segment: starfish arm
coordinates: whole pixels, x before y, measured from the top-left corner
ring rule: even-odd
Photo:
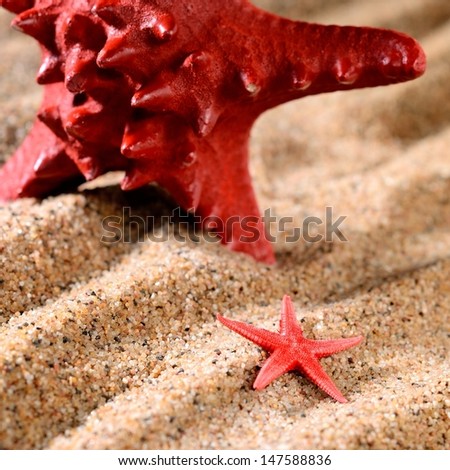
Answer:
[[[364,338],[363,336],[359,336],[355,337],[332,340],[310,340],[312,353],[319,359],[351,348],[359,344]]]
[[[66,183],[82,180],[81,173],[66,153],[64,144],[45,124],[37,120],[27,137],[15,153],[0,170],[0,200],[11,200],[19,197],[42,197]],[[46,145],[43,149],[42,145],[43,141]],[[20,175],[19,180],[16,175]]]
[[[257,390],[262,390],[272,382],[287,372],[294,369],[296,360],[286,355],[286,350],[281,349],[277,349],[266,359],[252,387]]]
[[[259,82],[261,91],[257,99],[263,105],[268,95],[273,98],[266,101],[268,106],[309,95],[328,92],[392,84],[406,81],[419,77],[424,73],[426,66],[425,54],[419,44],[413,38],[401,33],[379,28],[326,25],[294,21],[278,17],[250,6],[247,12],[241,16],[241,22],[249,24],[249,17],[257,18],[251,24],[251,32],[247,32],[248,46],[254,53],[252,57],[245,58],[248,68],[254,70],[255,83]],[[270,29],[272,41],[264,48],[260,48],[257,44],[262,42]],[[242,59],[235,57],[236,62],[241,63]]]
[[[303,361],[298,363],[298,368],[306,377],[320,388],[326,393],[330,396],[336,400],[341,403],[345,403],[348,401],[339,390],[331,379],[326,373],[322,367],[318,360],[312,357],[308,357],[307,359]]]
[[[249,254],[256,260],[270,264],[274,264],[275,260],[272,246],[268,239],[253,188],[248,166],[248,141],[253,118],[240,118],[221,120],[207,139],[198,139],[196,153],[198,157],[198,175],[197,184],[202,184],[202,192],[197,213],[202,217],[206,230],[215,232],[226,246],[232,250]]]
[[[281,337],[279,334],[260,328],[255,327],[247,323],[228,319],[218,314],[217,318],[219,321],[230,329],[270,352],[274,351],[279,346],[282,344]]]
[[[282,304],[280,324],[280,333],[283,335],[287,335],[294,330],[301,333],[302,331],[300,326],[297,320],[293,304],[290,296],[286,295],[283,297]]]

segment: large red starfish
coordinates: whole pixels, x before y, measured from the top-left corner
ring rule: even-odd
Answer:
[[[355,346],[363,340],[363,336],[332,340],[312,340],[304,337],[302,329],[297,320],[291,299],[287,295],[283,297],[280,324],[280,333],[272,332],[243,322],[231,320],[219,315],[218,320],[229,328],[265,349],[270,353],[255,381],[253,387],[259,391],[286,372],[297,370],[318,386],[329,395],[341,403],[348,402],[321,366],[319,359],[345,350]]]
[[[248,143],[251,127],[262,112],[287,101],[320,93],[396,83],[416,78],[425,71],[425,56],[417,42],[404,34],[379,29],[329,26],[290,21],[260,10],[245,0],[0,0],[2,6],[19,14],[13,25],[37,39],[42,44],[43,62],[37,80],[46,87],[39,118],[25,143],[0,171],[0,200],[28,196],[40,197],[81,176],[92,179],[109,170],[126,170],[122,189],[132,189],[154,181],[167,189],[178,203],[187,210],[195,210],[207,226],[213,216],[216,232],[231,249],[248,253],[258,260],[270,263],[274,261],[272,248],[266,237],[248,170]],[[244,219],[258,235],[251,244],[242,239],[249,235]],[[226,224],[232,219],[241,223]]]

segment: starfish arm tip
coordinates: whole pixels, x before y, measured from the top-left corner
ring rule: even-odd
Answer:
[[[342,394],[342,397],[335,397],[336,401],[337,401],[342,404],[344,404],[348,403],[348,401]]]
[[[257,378],[253,384],[253,389],[257,391],[259,391],[263,390],[266,386],[262,386],[262,385],[258,383],[258,379]]]
[[[262,376],[260,371],[253,384],[253,389],[257,391],[261,391],[267,387],[271,382],[273,380],[269,380],[267,376]]]
[[[360,336],[331,340],[312,340],[312,351],[315,356],[320,359],[347,350],[356,346],[360,344],[364,340],[364,336]]]
[[[363,342],[365,338],[363,335],[359,335],[354,337],[348,338],[349,344],[348,348],[347,349],[357,346]]]

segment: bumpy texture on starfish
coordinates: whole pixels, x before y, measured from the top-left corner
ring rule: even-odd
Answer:
[[[2,6],[18,14],[13,26],[37,39],[42,44],[43,60],[37,81],[45,86],[44,99],[36,123],[22,146],[0,171],[0,200],[29,196],[42,197],[84,177],[90,180],[110,170],[127,171],[121,187],[127,191],[154,181],[165,188],[184,209],[197,211],[208,228],[214,225],[218,235],[231,249],[248,253],[256,259],[269,263],[274,261],[273,249],[266,237],[248,170],[248,143],[251,127],[262,112],[287,101],[319,93],[390,84],[417,78],[425,71],[425,56],[417,42],[403,34],[380,29],[328,26],[291,21],[260,10],[244,0],[0,0]],[[224,223],[231,218],[246,218],[252,232],[259,234],[252,243],[244,242],[241,236],[249,235],[244,223],[231,225]]]
[[[320,365],[319,359],[345,350],[357,345],[363,340],[363,336],[332,340],[313,340],[305,338],[296,317],[292,302],[289,296],[283,296],[279,334],[238,321],[234,321],[218,315],[218,320],[227,327],[267,350],[270,354],[259,373],[253,385],[255,389],[260,390],[285,373],[294,370],[298,370],[330,396],[341,403],[346,403],[346,399]]]

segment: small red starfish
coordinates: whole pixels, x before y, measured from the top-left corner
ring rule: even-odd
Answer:
[[[334,399],[342,403],[348,402],[321,366],[319,359],[356,346],[363,340],[363,336],[332,340],[313,340],[305,338],[301,327],[297,321],[293,305],[289,296],[285,295],[282,304],[279,334],[241,322],[231,320],[219,315],[217,317],[219,321],[229,328],[265,349],[271,354],[264,364],[253,385],[255,389],[260,390],[285,373],[295,370],[299,371]]]

